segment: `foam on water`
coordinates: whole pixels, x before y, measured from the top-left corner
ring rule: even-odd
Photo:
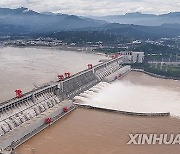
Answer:
[[[180,117],[180,92],[171,91],[162,87],[155,87],[139,85],[136,85],[130,82],[124,81],[126,82],[118,81],[105,87],[97,93],[90,95],[89,99],[83,100],[83,104],[90,105],[96,107],[106,108],[132,112],[151,113],[153,113],[170,112],[172,116],[176,116]]]

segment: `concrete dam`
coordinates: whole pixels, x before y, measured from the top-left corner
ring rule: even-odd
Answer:
[[[131,70],[131,66],[122,66],[123,62],[123,55],[106,62],[93,66],[89,64],[88,69],[71,76],[67,76],[65,79],[58,81],[49,83],[43,86],[33,90],[19,97],[14,98],[5,102],[0,103],[0,150],[10,148],[14,148],[21,144],[54,122],[73,110],[77,107],[73,101],[75,97],[84,95],[86,97],[92,92],[96,92],[97,86],[98,84],[103,87],[105,85],[115,80],[124,75]],[[162,116],[170,115],[167,113],[161,113],[161,117]],[[90,89],[90,92],[85,92]],[[127,113],[121,112],[125,114]]]
[[[33,133],[48,123],[52,121],[75,108],[73,104],[72,100],[75,96],[92,87],[104,80],[108,81],[112,81],[120,76],[123,61],[122,57],[119,57],[89,68],[74,75],[69,78],[66,78],[62,81],[53,82],[49,83],[42,87],[40,87],[19,97],[14,98],[5,102],[0,103],[0,149],[4,149],[10,146],[16,145],[21,142],[23,138],[27,138],[27,136]],[[126,72],[130,70],[130,66],[126,66]],[[112,75],[110,78],[108,77],[113,74],[115,75],[112,79]],[[124,74],[124,71],[121,73]]]

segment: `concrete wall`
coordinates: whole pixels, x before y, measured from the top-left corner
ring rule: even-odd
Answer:
[[[93,70],[88,70],[82,74],[80,74],[67,80],[62,82],[63,84],[63,93],[67,94],[66,95],[71,92],[74,91],[80,87],[81,87],[92,81],[97,80],[96,76],[94,75]]]
[[[110,74],[110,75],[104,78],[103,81],[107,82],[111,82],[117,79],[130,71],[131,71],[131,66],[125,66],[121,68],[115,72]]]
[[[170,116],[170,114],[171,113],[167,112],[162,113],[164,112],[160,113],[142,113],[132,112],[122,111],[110,109],[96,107],[84,105],[83,104],[81,105],[77,104],[78,107],[89,109],[102,110],[102,111],[113,112],[122,114],[127,115],[133,116],[137,116],[152,117],[157,117],[166,116]]]
[[[56,92],[56,93],[64,98],[72,98],[76,95],[90,88],[101,81],[106,77],[112,73],[120,69],[123,61],[123,57],[118,57],[120,58],[113,59],[107,62],[105,62],[95,66],[91,69],[86,70],[78,73],[70,78],[60,82],[57,87]]]
[[[68,107],[69,108],[73,106],[72,101],[65,100],[67,101],[64,101],[60,104],[55,105],[54,107],[47,110],[41,114],[24,123],[18,127],[14,129],[0,138],[0,149],[3,149],[19,141],[24,138],[28,135],[32,133],[32,132],[41,128],[41,126],[46,125],[45,123],[45,119],[48,117],[52,118],[52,119],[59,115],[63,113],[63,109],[64,107]]]
[[[2,130],[0,136],[5,136],[3,135],[14,129],[20,125],[21,125],[27,121],[31,120],[33,117],[37,116],[42,113],[46,111],[47,109],[51,108],[62,101],[60,97],[58,97],[52,92],[45,92],[43,93],[39,93],[33,100],[31,99],[24,99],[24,101],[16,102],[16,104],[13,104],[9,107],[2,110],[0,114],[1,118],[0,119],[0,129]]]

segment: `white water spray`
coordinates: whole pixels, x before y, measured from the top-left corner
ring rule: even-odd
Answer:
[[[156,113],[169,112],[172,114],[171,115],[180,117],[180,92],[172,91],[166,89],[162,87],[153,87],[140,85],[136,85],[132,83],[128,82],[124,82],[118,81],[112,84],[106,84],[103,89],[98,91],[98,94],[96,90],[92,96],[92,94],[86,100],[82,100],[81,104],[97,107],[112,109],[131,112],[148,113]],[[90,89],[97,90],[98,89],[94,87]]]

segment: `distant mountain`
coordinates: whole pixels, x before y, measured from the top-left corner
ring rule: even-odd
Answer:
[[[149,17],[155,17],[157,15],[151,14],[143,14],[140,12],[136,12],[134,13],[127,13],[123,16],[127,17],[131,17],[129,18],[136,17],[142,17],[140,18]]]
[[[110,34],[117,37],[137,39],[151,39],[155,40],[164,37],[171,37],[180,36],[180,13],[178,12],[160,15],[147,14],[143,14],[139,12],[133,13],[128,13],[124,15],[113,16],[99,17],[92,17],[96,19],[79,16],[63,14],[58,14],[47,12],[42,13],[36,12],[27,8],[23,8],[14,9],[4,8],[0,8],[0,36],[8,35],[31,34],[38,34],[36,33],[51,34],[55,33],[58,34],[63,34],[57,32],[66,31],[73,31],[71,32],[79,31],[83,31],[87,32],[97,31],[102,32],[108,34],[103,36],[107,36]],[[129,24],[110,23],[103,20],[105,19],[112,22],[128,23]],[[93,33],[93,37],[86,35],[87,36],[93,38],[96,33]],[[152,26],[143,26],[145,25],[154,25]],[[73,33],[73,35],[77,33]],[[70,36],[68,32],[69,37]]]
[[[171,28],[175,25],[173,24],[166,24],[159,26],[145,26],[139,25],[127,24],[109,23],[111,24],[104,24],[104,25],[100,27],[90,28],[74,29],[77,31],[104,31],[104,33],[106,33],[130,38],[135,39],[146,40],[148,39],[155,40],[159,39],[163,37],[175,37],[180,36],[180,26],[179,24],[175,24],[176,26],[176,28]]]
[[[180,12],[171,12],[167,14],[158,15],[150,14],[143,14],[139,12],[134,12],[136,13],[128,13],[124,15],[114,15],[98,17],[92,17],[94,16],[90,17],[94,19],[105,20],[112,23],[129,24],[143,25],[150,26],[158,26],[166,23],[169,24],[179,23],[180,25]]]
[[[111,27],[115,27],[113,23],[111,26],[111,24],[106,27],[106,28],[109,31],[113,33],[115,33],[122,36],[134,38],[132,39],[137,39],[148,40],[146,39],[156,40],[161,38],[164,37],[170,38],[171,37],[178,37],[176,36],[180,35],[180,29],[172,29],[171,27],[157,26],[150,26],[132,25],[121,25],[121,23],[118,27],[117,24],[115,29]]]
[[[180,16],[180,12],[169,12],[171,13],[159,15],[159,17],[170,17],[177,18],[175,17],[179,18]]]
[[[17,32],[26,33],[33,33],[52,32],[67,30],[70,30],[76,28],[92,27],[96,27],[100,26],[106,22],[101,21],[87,18],[84,18],[72,15],[63,14],[43,13],[39,13],[29,9],[21,7],[22,8],[14,9],[4,8],[0,8],[0,27],[3,27],[3,30],[7,25],[11,25],[15,27],[16,27],[17,31]],[[0,34],[6,34],[6,32],[1,29],[0,30]],[[21,30],[22,26],[23,28],[22,32]],[[19,30],[18,27],[19,27],[21,28]]]
[[[0,23],[0,36],[5,35],[15,35],[25,33],[27,32],[26,28],[22,26],[18,26],[14,25],[4,24]]]
[[[180,24],[176,23],[172,24],[162,24],[161,27],[163,27],[171,29],[175,29],[180,30]]]
[[[0,8],[0,13],[1,17],[3,15],[26,15],[24,14],[29,15],[33,15],[37,14],[35,15],[40,14],[36,12],[28,9],[28,8],[21,7],[21,8],[14,9],[4,8]]]

